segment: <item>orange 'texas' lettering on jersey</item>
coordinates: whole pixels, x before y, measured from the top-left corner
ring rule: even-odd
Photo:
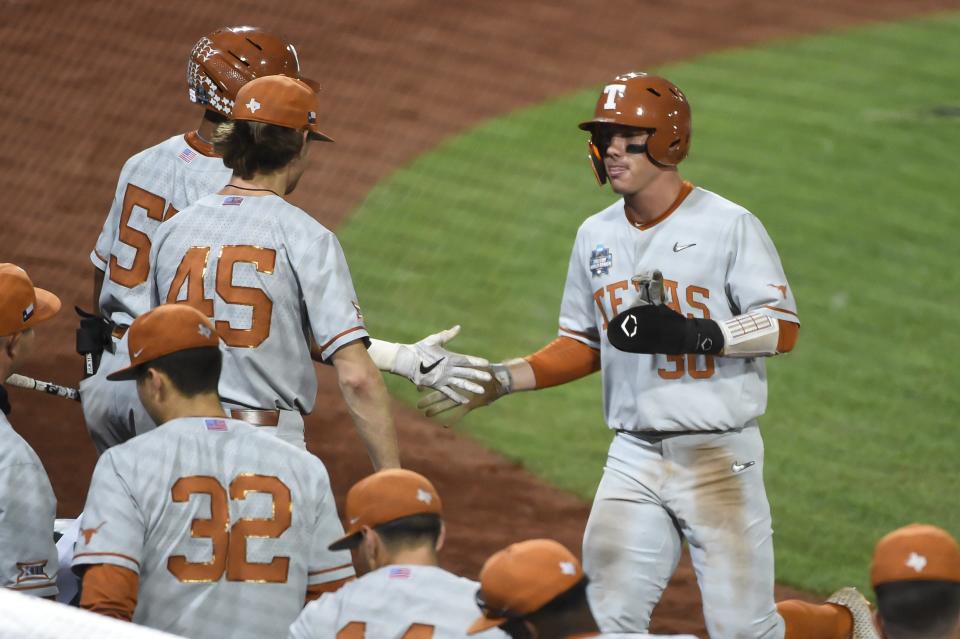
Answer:
[[[625,280],[607,286],[607,290],[610,301],[612,314],[610,315],[614,317],[621,311],[619,309],[620,305],[623,301],[617,294],[617,290],[629,290],[629,283]]]
[[[603,330],[607,329],[610,318],[614,317],[621,312],[621,306],[625,300],[618,295],[618,291],[629,291],[631,287],[627,280],[621,280],[600,288],[593,293],[593,299],[601,313]],[[664,285],[666,301],[666,305],[677,313],[683,313],[678,303],[678,281],[664,279]],[[699,308],[705,313],[704,317],[709,318],[709,311],[701,304],[691,301],[689,289],[695,289],[706,293],[705,297],[709,297],[709,291],[703,287],[688,287],[687,298],[688,303],[695,308]],[[635,284],[632,289],[639,292],[639,287]],[[689,317],[693,317],[692,313]]]
[[[83,536],[86,544],[90,544],[93,535],[97,533],[100,529],[106,522],[104,521],[99,525],[93,528],[80,529],[80,532]]]
[[[599,310],[603,319],[602,325],[602,329],[606,330],[609,323],[609,319],[603,301],[605,289],[602,287],[593,293],[593,299]]]
[[[777,289],[780,293],[782,298],[786,299],[787,293],[787,286],[784,284],[768,284],[768,286]]]

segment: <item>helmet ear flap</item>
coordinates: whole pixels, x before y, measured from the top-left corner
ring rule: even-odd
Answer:
[[[597,146],[592,139],[587,141],[589,150],[588,154],[594,174],[600,186],[604,185],[607,180],[607,174],[600,149]]]

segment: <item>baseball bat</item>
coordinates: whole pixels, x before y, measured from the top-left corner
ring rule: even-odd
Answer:
[[[42,381],[18,374],[12,374],[7,378],[6,383],[12,386],[34,390],[70,399],[77,401],[81,401],[80,395],[77,389],[63,386],[49,382]]]

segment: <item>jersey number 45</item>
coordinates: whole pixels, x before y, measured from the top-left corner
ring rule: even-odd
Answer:
[[[239,263],[251,263],[259,273],[272,274],[275,267],[276,250],[247,245],[222,246],[216,261],[216,293],[226,304],[245,305],[252,307],[250,328],[232,328],[229,321],[215,320],[215,328],[229,347],[255,348],[269,337],[273,305],[272,301],[262,289],[233,285],[234,266]],[[166,298],[167,303],[184,302],[195,308],[208,317],[214,318],[214,300],[205,297],[203,278],[207,268],[211,247],[191,247],[186,253],[176,271]],[[178,300],[178,295],[186,283],[186,300]]]
[[[241,473],[229,485],[229,499],[240,501],[245,499],[250,492],[271,494],[273,518],[267,519],[243,518],[229,526],[228,492],[215,477],[207,476],[189,476],[178,479],[172,487],[173,502],[188,502],[193,495],[206,495],[209,499],[211,517],[207,519],[194,518],[191,523],[191,537],[211,540],[212,556],[209,562],[191,562],[183,555],[169,556],[166,567],[180,582],[216,582],[225,574],[228,581],[283,583],[287,582],[290,557],[274,557],[269,563],[252,563],[247,561],[247,538],[278,538],[291,526],[291,491],[278,477]]]

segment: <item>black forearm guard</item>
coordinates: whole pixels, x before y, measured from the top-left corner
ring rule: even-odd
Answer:
[[[714,320],[694,318],[686,318],[664,305],[649,305],[631,308],[619,314],[609,322],[607,333],[610,343],[620,351],[649,354],[720,354],[724,345],[724,339],[718,324]]]

